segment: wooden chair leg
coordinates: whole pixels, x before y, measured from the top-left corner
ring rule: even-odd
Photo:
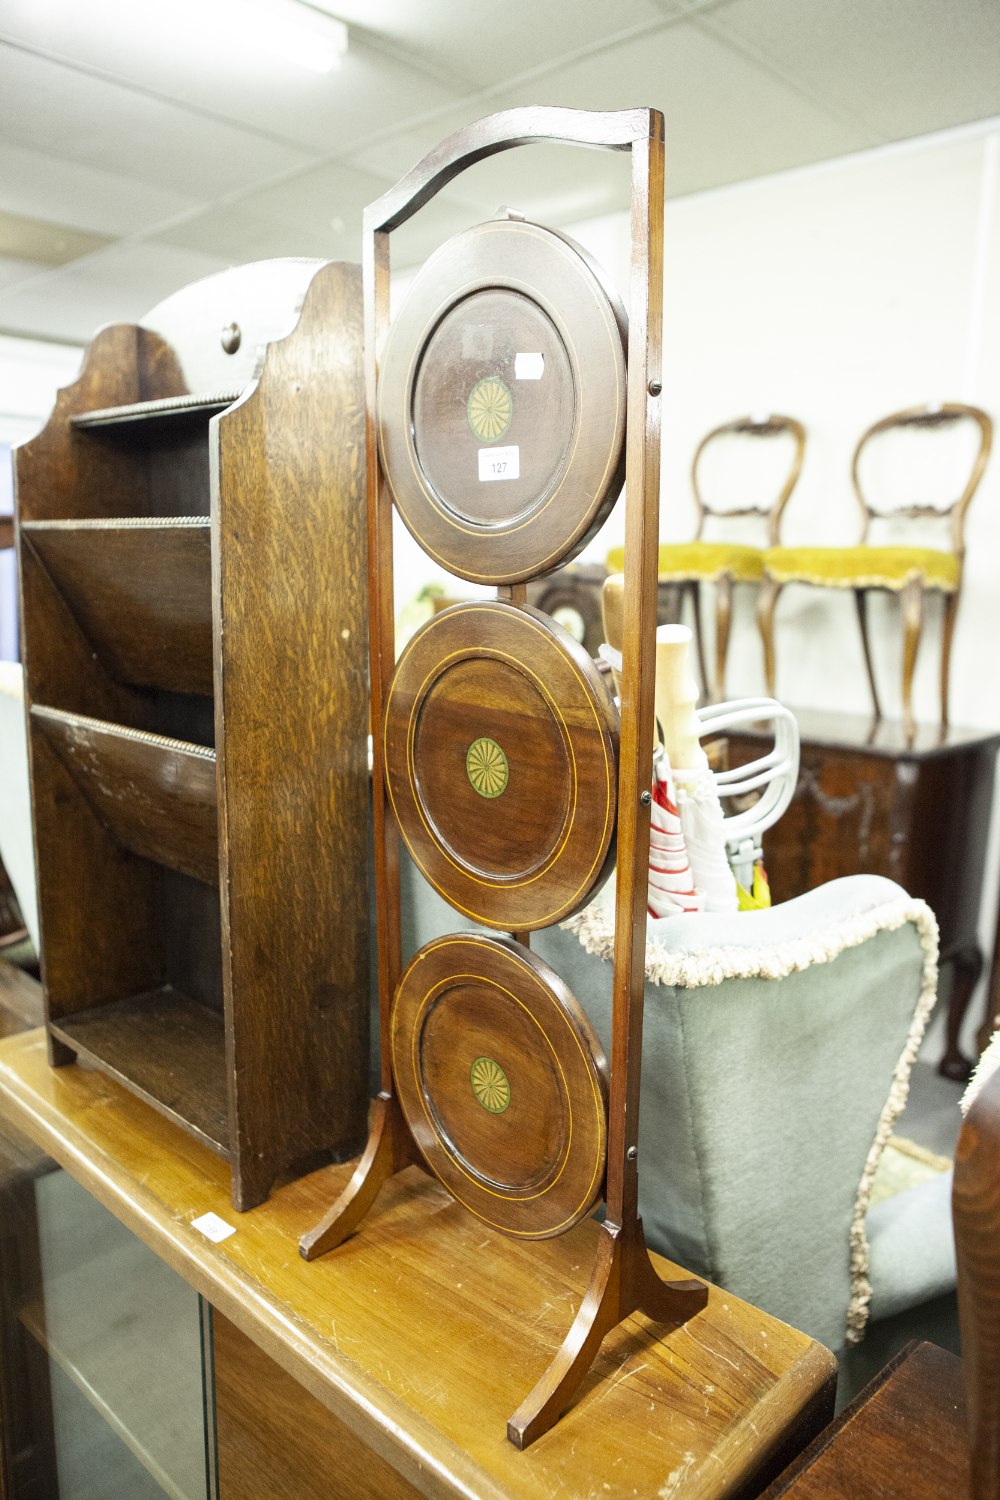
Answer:
[[[701,687],[701,698],[703,702],[711,701],[711,690],[706,665],[706,658],[704,648],[704,635],[702,627],[701,584],[696,580],[690,580],[682,587],[690,593],[692,603],[693,625]]]
[[[657,624],[678,623],[682,617],[684,585],[673,581],[660,581],[658,585],[658,595]]]
[[[943,727],[948,725],[949,714],[950,661],[959,597],[958,591],[944,595],[944,614],[942,632],[940,680],[940,703],[941,723]]]
[[[783,585],[770,577],[765,577],[760,589],[757,602],[757,620],[763,646],[766,689],[768,696],[775,696],[776,669],[774,639],[774,617],[777,600]]]
[[[880,719],[882,714],[874,672],[869,631],[868,610],[868,589],[856,588],[854,594],[861,635],[864,657],[870,688],[875,719]]]
[[[725,696],[725,677],[732,613],[733,589],[733,578],[729,575],[721,575],[717,581],[716,588],[716,646],[715,675],[713,701],[722,701]]]
[[[924,610],[924,586],[923,579],[910,579],[902,591],[903,643],[903,716],[908,734],[912,735],[915,729],[915,722],[912,710],[912,684],[922,629]]]
[[[939,1074],[956,1082],[967,1082],[973,1066],[960,1050],[959,1039],[962,1026],[972,995],[981,976],[984,963],[983,953],[976,942],[972,941],[961,948],[944,956],[941,964],[947,963],[951,969],[951,988],[946,1027],[945,1049],[937,1067]]]

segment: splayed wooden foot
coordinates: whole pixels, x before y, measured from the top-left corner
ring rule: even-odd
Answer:
[[[381,1092],[374,1101],[371,1133],[364,1153],[349,1183],[325,1217],[300,1239],[299,1250],[303,1258],[310,1261],[335,1248],[353,1233],[367,1213],[387,1178],[418,1159],[411,1137],[394,1096]]]
[[[657,1275],[646,1248],[640,1219],[626,1231],[606,1222],[602,1225],[597,1258],[586,1295],[566,1339],[549,1368],[507,1424],[508,1439],[519,1449],[524,1449],[555,1424],[569,1404],[590,1367],[606,1334],[637,1310],[657,1322],[680,1324],[705,1307],[709,1289],[695,1278],[666,1283]]]

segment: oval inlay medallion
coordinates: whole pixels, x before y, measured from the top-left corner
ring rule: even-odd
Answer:
[[[487,737],[480,737],[469,746],[466,756],[466,769],[469,781],[480,796],[490,799],[500,796],[507,787],[509,778],[509,766],[505,753],[495,741]]]
[[[493,442],[502,437],[511,424],[513,409],[511,393],[504,381],[495,377],[479,379],[472,389],[467,401],[467,419],[474,434],[481,442]]]
[[[502,1068],[491,1058],[483,1056],[475,1060],[470,1071],[470,1080],[474,1095],[483,1108],[491,1113],[498,1114],[502,1113],[507,1109],[510,1102],[510,1088],[508,1080]]]

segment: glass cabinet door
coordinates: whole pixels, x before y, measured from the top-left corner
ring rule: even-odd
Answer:
[[[0,1138],[0,1500],[176,1500],[217,1500],[209,1311],[197,1294],[57,1165],[4,1125]]]

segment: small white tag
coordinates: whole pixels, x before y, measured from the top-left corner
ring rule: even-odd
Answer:
[[[540,353],[517,353],[515,357],[515,380],[538,380],[542,378],[544,373],[544,355]]]
[[[228,1224],[213,1212],[208,1212],[192,1222],[192,1227],[198,1230],[208,1239],[214,1243],[219,1243],[236,1233],[236,1227]]]
[[[478,473],[480,482],[515,480],[519,478],[519,446],[512,446],[478,450]]]

